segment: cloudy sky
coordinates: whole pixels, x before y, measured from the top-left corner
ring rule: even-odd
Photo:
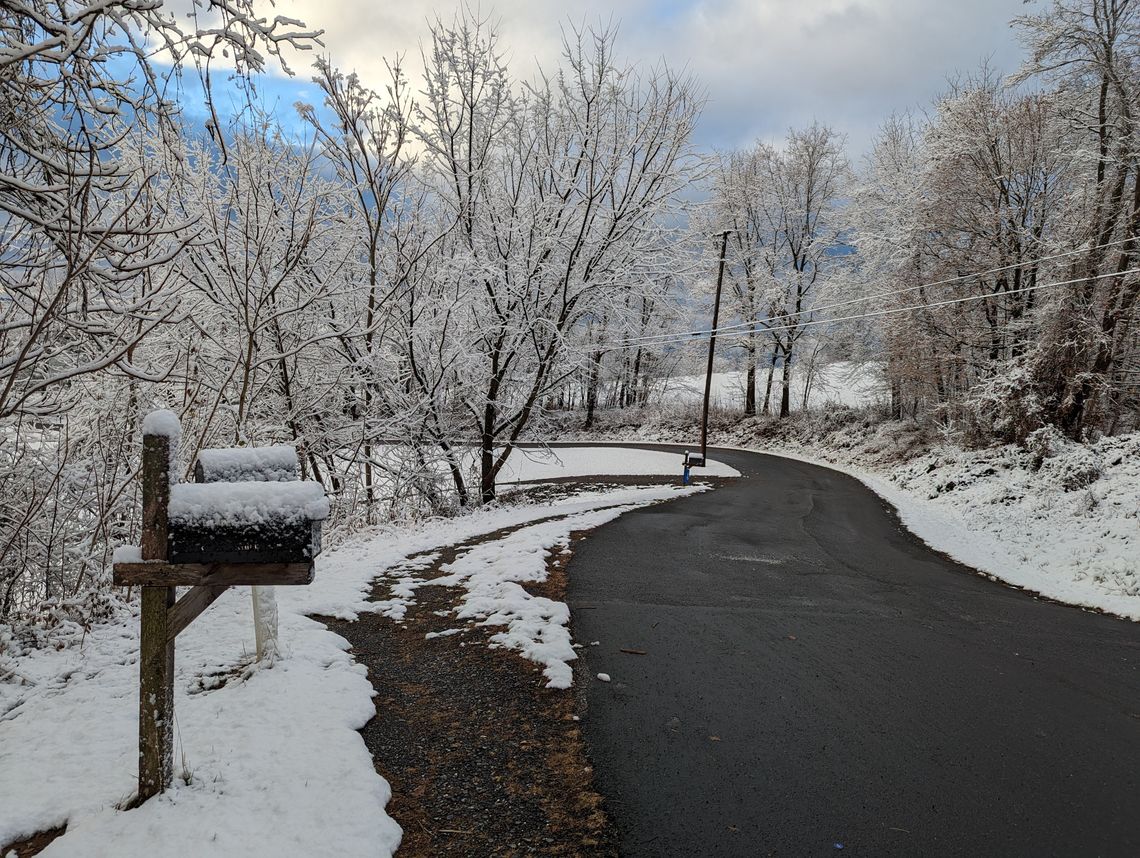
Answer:
[[[710,96],[696,140],[704,148],[730,148],[758,139],[780,138],[788,127],[820,119],[848,135],[853,155],[863,151],[881,120],[894,111],[927,105],[955,72],[968,72],[988,58],[997,70],[1008,73],[1017,68],[1022,54],[1009,20],[1028,11],[1023,0],[578,0],[572,4],[549,0],[471,0],[474,12],[499,21],[503,44],[515,75],[531,77],[537,64],[551,69],[559,60],[561,29],[565,24],[617,24],[619,31],[618,50],[628,61],[649,65],[661,60],[694,73]],[[414,80],[429,17],[453,18],[458,3],[421,0],[278,0],[276,11],[325,30],[326,51],[338,67],[357,70],[364,80],[380,89],[385,80],[383,58],[403,54]],[[270,89],[285,107],[300,96],[315,99],[304,60],[298,60],[296,81],[275,83]]]

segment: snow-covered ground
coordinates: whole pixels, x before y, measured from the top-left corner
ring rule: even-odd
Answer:
[[[881,400],[885,394],[880,365],[874,362],[860,363],[843,361],[820,366],[811,382],[807,406],[814,409],[833,404],[852,406],[868,405]],[[662,405],[697,404],[703,400],[705,375],[673,376],[661,382],[657,389],[658,400]],[[743,371],[714,372],[710,394],[710,403],[713,407],[743,411],[746,375]],[[796,367],[792,377],[790,403],[792,410],[802,410],[805,380],[802,367]],[[757,372],[757,399],[759,405],[763,401],[767,371]],[[772,393],[773,401],[778,403],[780,394],[780,368],[776,369]]]
[[[508,488],[519,482],[533,482],[574,477],[617,475],[624,476],[681,476],[682,457],[675,453],[632,449],[615,452],[611,447],[600,446],[592,449],[555,449],[515,448],[497,477],[497,486]],[[411,447],[399,445],[377,446],[374,453],[381,465],[377,470],[376,490],[379,497],[388,500],[401,491],[401,482],[425,467],[416,457]],[[459,464],[470,486],[478,486],[478,451],[468,447],[458,453]],[[709,467],[701,472],[701,476],[718,477],[740,476],[738,472],[722,463],[710,461]],[[434,459],[425,466],[450,487],[451,477],[446,462]]]
[[[468,547],[446,570],[449,583],[463,590],[455,623],[461,631],[471,622],[502,628],[493,640],[544,665],[549,686],[568,686],[574,652],[566,625],[569,615],[565,604],[532,596],[519,585],[545,577],[547,555],[566,548],[571,532],[597,526],[631,509],[701,490],[668,485],[589,492],[558,501],[490,509],[410,528],[382,528],[320,556],[315,583],[307,587],[278,588],[281,657],[270,667],[254,665],[248,588],[232,588],[177,639],[175,787],[129,813],[115,808],[134,791],[136,774],[138,618],[124,609],[117,622],[86,629],[67,623],[52,633],[59,646],[31,650],[0,667],[0,816],[0,844],[67,823],[67,832],[41,853],[48,856],[301,855],[388,855],[398,847],[401,829],[383,812],[390,793],[357,732],[374,714],[373,688],[343,639],[309,616],[322,613],[350,619],[367,610],[399,618],[415,597],[414,556],[507,528],[522,528],[501,539]],[[368,602],[372,581],[388,572],[401,585],[389,602]]]
[[[589,448],[554,448],[545,450],[521,449],[514,451],[499,476],[499,485],[520,481],[535,481],[571,477],[599,475],[671,476],[678,477],[682,469],[682,456],[669,452],[600,446]],[[701,477],[738,477],[740,472],[712,458],[700,473]]]
[[[569,632],[569,610],[566,604],[530,594],[521,583],[546,581],[548,556],[557,551],[567,551],[572,533],[593,529],[640,505],[679,496],[698,489],[667,486],[592,493],[549,507],[535,507],[535,521],[497,539],[466,548],[451,562],[441,567],[445,575],[425,581],[414,574],[426,564],[421,559],[405,568],[394,568],[387,577],[394,582],[393,597],[382,604],[381,612],[401,618],[422,584],[461,588],[463,592],[454,618],[479,625],[504,628],[491,637],[491,643],[518,651],[526,658],[545,665],[546,688],[568,688],[573,683],[570,662],[576,658]],[[461,624],[437,634],[445,635],[464,632],[466,628]],[[540,520],[546,515],[559,515],[553,520]]]

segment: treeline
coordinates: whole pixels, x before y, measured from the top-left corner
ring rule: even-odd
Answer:
[[[723,332],[743,355],[749,378],[744,411],[755,414],[758,387],[763,409],[787,415],[790,373],[808,371],[820,353],[882,362],[892,417],[934,420],[974,443],[1019,440],[1048,426],[1073,438],[1136,429],[1140,400],[1140,333],[1135,325],[1140,217],[1140,9],[1131,0],[1055,0],[1047,11],[1014,20],[1029,57],[1017,74],[1004,79],[988,67],[954,82],[926,112],[892,117],[883,125],[863,163],[849,164],[840,137],[823,125],[791,132],[781,148],[764,144],[718,157],[707,230],[731,229],[728,252],[734,323]]]
[[[26,0],[0,5],[0,568],[0,619],[105,589],[110,548],[134,539],[140,418],[159,405],[177,410],[185,426],[185,466],[200,447],[289,442],[297,447],[307,476],[327,486],[340,527],[489,501],[512,445],[554,412],[576,408],[588,428],[597,408],[646,406],[659,380],[705,347],[706,309],[724,235],[725,301],[719,341],[746,367],[745,412],[789,413],[793,390],[830,357],[880,362],[894,417],[937,421],[975,442],[1018,439],[1049,425],[1073,437],[1135,428],[1140,358],[1134,321],[1140,198],[1136,1],[1068,0],[1017,21],[1031,58],[1012,80],[986,70],[957,82],[924,114],[888,120],[865,160],[852,165],[842,137],[822,124],[790,132],[783,144],[700,157],[690,142],[704,99],[697,82],[666,67],[633,68],[615,60],[613,33],[569,30],[561,63],[525,81],[510,75],[494,25],[464,16],[427,25],[421,76],[392,63],[387,81],[364,81],[321,60],[313,66],[321,103],[298,106],[304,135],[289,134],[256,107],[256,74],[281,59],[282,46],[318,46],[320,34],[286,18],[263,19],[248,0],[208,0],[187,32],[159,8],[126,0],[76,7]],[[210,121],[191,128],[172,99],[180,75],[198,79]],[[215,108],[221,74],[251,97],[235,116]],[[711,202],[686,211],[680,191],[704,182]]]
[[[422,78],[410,83],[397,63],[377,89],[321,60],[314,67],[324,103],[298,106],[308,134],[298,141],[256,109],[256,96],[234,117],[215,108],[212,64],[237,75],[239,92],[253,93],[256,73],[286,44],[311,48],[320,35],[282,17],[267,23],[248,2],[209,3],[188,33],[152,5],[114,0],[79,9],[32,0],[0,9],[0,456],[0,621],[44,601],[71,598],[105,582],[110,548],[133,538],[139,424],[149,408],[169,406],[183,416],[186,464],[204,446],[294,443],[308,478],[320,480],[333,495],[339,523],[348,525],[494,499],[496,476],[523,430],[556,400],[566,378],[597,366],[606,337],[634,336],[670,318],[678,268],[676,196],[700,167],[689,142],[703,100],[693,81],[664,67],[639,70],[615,62],[611,32],[570,32],[561,65],[528,82],[511,78],[494,26],[464,15],[428,26]],[[188,127],[169,98],[179,75],[199,75],[210,119],[203,128]],[[643,364],[631,362],[631,390]]]

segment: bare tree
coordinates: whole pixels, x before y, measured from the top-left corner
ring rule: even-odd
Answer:
[[[456,391],[480,450],[480,495],[485,501],[495,498],[495,479],[545,395],[562,381],[555,371],[569,333],[589,316],[597,316],[620,292],[620,286],[663,264],[658,238],[659,220],[684,182],[690,133],[700,104],[690,81],[663,69],[642,78],[612,59],[612,33],[577,33],[566,42],[566,69],[553,81],[544,79],[515,93],[499,55],[494,27],[462,18],[452,27],[434,27],[425,101],[417,119],[443,203],[458,223],[446,248],[450,277],[465,308],[466,343]]]
[[[1073,246],[1087,245],[1088,252],[1070,264],[1068,279],[1082,279],[1065,294],[1034,372],[1047,411],[1067,433],[1078,437],[1092,417],[1104,425],[1114,423],[1121,397],[1120,379],[1113,376],[1121,347],[1126,343],[1140,287],[1140,280],[1128,273],[1140,255],[1140,179],[1137,116],[1140,58],[1140,5],[1132,0],[1055,0],[1047,11],[1017,19],[1031,57],[1016,80],[1042,77],[1056,84],[1078,146],[1088,151],[1090,167],[1086,188],[1065,202],[1072,218],[1069,239]]]
[[[789,415],[792,370],[797,354],[797,344],[806,331],[802,324],[812,319],[812,306],[818,296],[821,279],[832,264],[842,231],[838,219],[838,203],[845,188],[849,170],[842,137],[826,126],[815,124],[806,129],[789,131],[783,151],[764,147],[762,165],[764,182],[769,192],[765,195],[764,214],[770,233],[775,237],[764,256],[772,284],[770,305],[778,312],[772,317],[777,321],[770,327],[782,364],[782,387],[779,417]]]

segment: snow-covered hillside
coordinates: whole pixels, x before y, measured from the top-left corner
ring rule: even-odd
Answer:
[[[737,447],[799,458],[842,470],[860,479],[897,508],[904,523],[931,546],[995,578],[1057,600],[1140,620],[1140,437],[1140,433],[1106,438],[1080,445],[1043,429],[1025,447],[1010,445],[968,450],[913,422],[883,422],[879,416],[854,409],[834,408],[781,420],[772,418],[720,419],[710,426],[710,445]],[[692,418],[650,413],[608,412],[588,438],[690,444],[700,433]],[[584,440],[577,428],[563,433],[564,440]]]

